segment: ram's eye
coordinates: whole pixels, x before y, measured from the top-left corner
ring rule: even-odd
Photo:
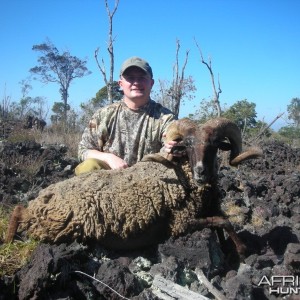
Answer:
[[[171,153],[174,154],[181,153],[185,151],[186,150],[186,146],[184,145],[177,145],[173,147],[172,146]]]
[[[193,137],[187,137],[184,142],[185,146],[188,147],[192,147],[195,143],[195,138]]]

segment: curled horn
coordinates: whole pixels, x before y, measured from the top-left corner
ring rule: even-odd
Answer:
[[[179,142],[183,140],[185,136],[186,137],[190,135],[194,135],[196,130],[197,126],[195,122],[187,118],[182,118],[184,119],[177,120],[173,122],[169,125],[167,129],[166,134],[165,142],[173,141],[177,141]]]
[[[250,148],[246,151],[242,153],[233,159],[230,163],[232,166],[236,166],[242,162],[249,159],[254,159],[262,156],[263,154],[262,150],[258,148],[254,147],[252,148]]]
[[[174,141],[181,142],[185,137],[190,135],[194,135],[196,130],[197,126],[195,122],[187,118],[185,118],[178,120],[174,121],[167,127],[165,139],[165,143],[169,142],[170,141]],[[168,153],[168,154],[161,153],[159,154],[155,153],[157,154],[149,154],[143,157],[142,161],[151,161],[158,162],[163,164],[169,168],[174,168],[174,164],[172,163],[173,155]]]
[[[246,160],[256,158],[262,155],[262,151],[258,148],[252,148],[242,153],[242,139],[240,130],[236,124],[232,121],[228,119],[224,118],[218,118],[207,121],[203,126],[203,130],[209,131],[210,127],[212,131],[211,138],[215,144],[217,143],[218,148],[222,150],[231,150],[229,162],[231,166],[236,166]],[[227,138],[230,142],[230,146],[223,141]]]

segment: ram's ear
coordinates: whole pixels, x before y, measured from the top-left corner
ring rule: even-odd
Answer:
[[[218,146],[219,149],[223,151],[228,151],[232,150],[232,147],[230,143],[225,141],[221,141]]]

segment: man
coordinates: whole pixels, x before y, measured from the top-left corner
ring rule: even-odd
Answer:
[[[167,127],[175,118],[173,113],[169,110],[151,99],[150,95],[154,82],[152,70],[148,62],[138,57],[131,57],[122,64],[120,72],[119,86],[123,90],[124,96],[122,101],[109,105],[96,111],[89,123],[89,126],[85,129],[81,140],[79,144],[79,159],[83,161],[75,170],[76,175],[101,168],[108,169],[113,169],[126,168],[141,160],[145,154],[160,152],[163,146],[166,152],[170,152],[176,141],[163,145],[163,135]]]

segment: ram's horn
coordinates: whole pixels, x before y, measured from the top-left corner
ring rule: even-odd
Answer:
[[[257,148],[253,148],[246,151],[242,153],[242,138],[240,130],[236,124],[232,121],[228,119],[224,118],[216,118],[208,121],[202,126],[203,130],[210,131],[210,142],[213,142],[219,149],[224,150],[231,150],[229,162],[231,166],[236,166],[243,161],[249,159],[256,158],[262,155],[262,151]],[[230,145],[223,142],[226,138],[230,141]]]
[[[232,160],[231,159],[230,163],[232,166],[236,166],[242,162],[249,159],[254,159],[263,156],[263,154],[262,150],[256,147],[251,147],[253,148],[250,148],[246,151],[242,153],[236,157]]]
[[[166,131],[166,135],[165,142],[172,141],[181,141],[187,136],[195,134],[195,132],[197,128],[197,124],[193,121],[187,118],[183,118],[175,121],[171,123],[168,127]]]
[[[231,150],[230,157],[230,162],[242,152],[242,139],[240,130],[237,125],[233,122],[225,118],[216,118],[208,121],[202,126],[203,130],[207,132],[207,136],[209,137],[209,142],[222,150]],[[227,138],[230,143],[230,148],[222,149],[227,144],[223,141]]]

